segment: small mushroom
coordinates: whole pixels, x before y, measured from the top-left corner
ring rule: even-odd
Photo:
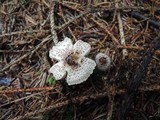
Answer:
[[[98,53],[95,58],[96,64],[97,64],[97,68],[102,71],[106,71],[109,67],[111,63],[111,58],[107,55],[103,53]]]

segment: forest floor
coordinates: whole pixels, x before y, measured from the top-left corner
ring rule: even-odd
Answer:
[[[0,120],[18,120],[22,119],[29,120],[35,119],[40,120],[113,120],[156,120],[160,119],[160,31],[160,1],[158,0],[97,0],[0,0]],[[74,44],[78,40],[82,40],[90,44],[92,48],[88,57],[94,60],[97,53],[108,51],[110,57],[112,62],[108,70],[102,72],[96,68],[88,80],[79,85],[68,86],[65,80],[56,81],[48,71],[55,62],[49,58],[49,51],[54,44],[52,33],[54,28],[59,42],[66,36],[72,39]],[[54,21],[52,25],[50,21],[52,17]]]

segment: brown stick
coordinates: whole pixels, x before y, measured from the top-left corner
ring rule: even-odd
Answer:
[[[28,30],[24,31],[20,31],[8,33],[5,33],[1,35],[0,34],[0,38],[3,37],[14,35],[23,34],[29,33],[33,33],[46,32],[46,33],[50,31],[48,30]]]
[[[34,92],[47,90],[48,91],[54,90],[53,89],[53,87],[37,87],[39,88],[34,88],[20,89],[14,89],[4,90],[0,90],[0,94],[11,94],[25,92],[33,92],[34,90]]]

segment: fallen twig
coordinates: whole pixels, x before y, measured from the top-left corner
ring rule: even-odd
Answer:
[[[51,5],[50,16],[50,23],[52,36],[54,44],[57,44],[58,43],[58,39],[57,34],[55,30],[55,25],[54,14],[55,10],[54,12],[55,5],[54,1],[52,7]]]
[[[19,53],[26,52],[30,52],[30,50],[0,50],[0,53]]]
[[[122,23],[120,11],[117,11],[117,17],[118,21],[119,29],[120,36],[121,44],[125,46],[125,38],[124,34],[123,25]],[[122,51],[123,57],[121,58],[125,59],[125,58],[128,54],[127,49],[122,49]],[[118,3],[116,3],[116,7],[118,8]]]
[[[14,35],[24,34],[29,33],[36,33],[43,32],[48,33],[50,31],[48,30],[28,30],[24,31],[20,31],[8,33],[5,33],[1,35],[0,34],[0,38],[3,37]]]
[[[160,29],[160,23],[149,18],[148,18],[141,14],[137,12],[133,11],[131,14],[132,17],[137,19],[140,20],[144,20],[148,21],[149,25],[149,27],[153,27],[159,29]]]
[[[33,92],[34,90],[34,92],[47,90],[48,91],[53,90],[53,87],[40,87],[36,88],[32,88],[20,89],[14,89],[4,90],[0,90],[0,94],[11,94],[25,92]]]

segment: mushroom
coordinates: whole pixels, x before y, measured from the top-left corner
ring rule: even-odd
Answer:
[[[97,64],[97,68],[102,71],[104,71],[108,69],[111,63],[111,60],[109,56],[103,53],[98,53],[95,58],[96,64]]]
[[[94,60],[84,57],[90,52],[91,48],[90,44],[87,43],[81,40],[78,40],[73,46],[72,41],[70,38],[66,37],[63,41],[59,42],[54,46],[52,48],[49,52],[49,57],[54,59],[58,61],[58,62],[49,69],[49,72],[53,74],[53,75],[56,80],[60,80],[64,78],[66,78],[68,85],[72,85],[79,84],[87,80],[89,76],[93,73],[93,71],[95,68],[96,64]]]

